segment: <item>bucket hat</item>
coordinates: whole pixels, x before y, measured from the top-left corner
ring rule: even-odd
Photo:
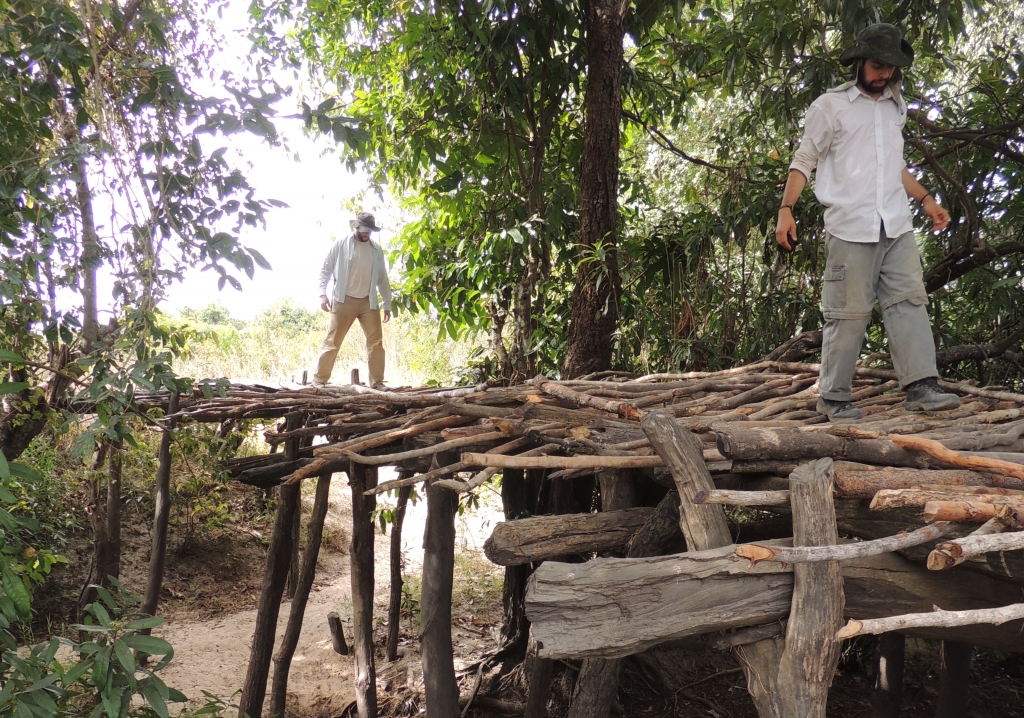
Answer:
[[[843,65],[848,66],[858,59],[872,59],[902,68],[911,65],[914,58],[914,51],[911,45],[903,39],[901,31],[893,25],[884,23],[871,24],[860,32],[854,44],[843,52],[839,59]]]
[[[374,215],[368,212],[358,212],[355,219],[350,220],[350,227],[357,231],[361,230],[376,231],[381,231],[380,227],[376,226]]]

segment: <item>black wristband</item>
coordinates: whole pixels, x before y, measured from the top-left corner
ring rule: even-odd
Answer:
[[[785,203],[781,205],[780,209],[787,208],[792,212],[794,209],[794,205],[789,203]]]
[[[928,197],[932,197],[934,200],[934,198],[931,194],[926,192],[926,193],[919,201],[922,206]]]

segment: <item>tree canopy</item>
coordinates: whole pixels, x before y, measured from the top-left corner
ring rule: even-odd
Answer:
[[[400,301],[411,310],[435,310],[447,332],[490,330],[493,367],[505,374],[558,370],[564,355],[573,278],[581,265],[605,266],[610,252],[621,256],[622,288],[599,312],[620,310],[613,363],[620,368],[720,367],[762,355],[800,330],[819,327],[820,210],[807,194],[797,212],[805,241],[792,257],[778,255],[772,236],[781,188],[807,105],[822,92],[848,78],[837,57],[862,27],[877,20],[898,24],[918,53],[904,83],[912,111],[907,130],[908,163],[953,213],[952,228],[937,236],[921,233],[937,336],[946,345],[998,343],[1017,328],[1021,135],[1021,52],[1012,39],[1022,26],[1021,10],[1012,2],[746,2],[632,3],[626,17],[617,242],[585,246],[579,242],[586,3],[507,2],[361,3],[317,0],[267,5],[262,29],[289,47],[291,60],[307,62],[322,92],[303,108],[310,129],[334,135],[349,161],[369,167],[375,182],[396,192],[415,221],[405,227],[397,257],[404,270]],[[884,338],[873,329],[871,351],[884,350]],[[272,29],[286,17],[290,41]],[[959,363],[958,370],[977,376],[979,366]]]

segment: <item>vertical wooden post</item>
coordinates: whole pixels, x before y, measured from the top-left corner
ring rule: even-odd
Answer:
[[[879,638],[877,672],[872,702],[872,718],[898,718],[902,701],[905,649],[905,637],[902,633],[884,633]]]
[[[300,484],[282,484],[278,489],[278,499],[273,532],[265,566],[249,662],[239,702],[239,718],[260,718],[266,693],[266,685],[271,663],[281,600],[290,561],[292,526],[299,499]],[[298,441],[293,439],[286,442],[285,455],[288,460],[295,460],[298,452]],[[286,429],[293,429],[298,427],[298,416],[289,416],[286,421]]]
[[[528,564],[512,566],[505,566],[502,601],[503,609],[501,632],[503,648],[519,643],[525,646],[529,631],[529,622],[525,614],[525,588],[531,570]],[[519,519],[532,513],[527,482],[524,471],[520,469],[502,469],[501,495],[505,520],[510,521]]]
[[[427,712],[431,718],[460,718],[459,694],[454,667],[451,633],[451,606],[454,564],[455,518],[459,495],[447,489],[430,485],[426,487],[427,497],[427,517],[424,538],[424,554],[422,570],[420,614],[421,618],[420,644]],[[445,454],[434,457],[438,467],[452,463],[456,460],[455,456]]]
[[[291,551],[289,563],[289,571],[286,584],[284,597],[289,600],[294,599],[299,582],[300,566],[300,545],[302,504],[300,495],[291,530]]]
[[[315,575],[317,561],[322,538],[323,527],[328,508],[331,474],[323,474],[318,479],[312,512],[307,529],[307,542],[303,565],[298,575],[294,597],[291,605],[289,617],[282,643],[274,662],[274,674],[271,693],[270,712],[271,716],[284,716],[288,680],[291,662],[300,636],[305,609]]]
[[[152,615],[156,614],[165,566],[170,506],[171,447],[172,433],[177,422],[173,418],[167,422],[162,435],[159,448],[154,501],[154,525],[147,583],[141,612]],[[172,392],[169,399],[168,415],[176,413],[179,405],[179,393]]]
[[[401,549],[402,533],[407,504],[412,492],[412,486],[404,486],[399,489],[395,513],[395,518],[390,539],[390,591],[388,613],[388,633],[386,647],[386,660],[390,662],[397,659],[403,583],[402,572],[402,553]]]
[[[961,718],[967,715],[967,709],[969,678],[973,645],[954,641],[944,640],[941,645],[940,691],[936,716],[940,718]]]
[[[804,718],[824,718],[829,688],[839,659],[841,642],[835,636],[843,624],[844,593],[839,561],[794,564],[794,588],[791,612],[787,623],[786,646],[779,665],[778,682],[778,706],[780,716],[800,716]],[[790,476],[790,484],[794,532],[794,546],[817,546],[832,545],[838,542],[833,496],[832,458],[824,458],[798,467]]]
[[[359,373],[359,368],[352,368],[350,376],[350,385],[356,385],[360,384]]]
[[[355,658],[355,685],[357,709],[359,718],[377,718],[376,678],[373,647],[374,553],[374,529],[372,513],[376,505],[375,495],[367,496],[363,492],[377,485],[377,469],[350,461],[349,470],[349,483],[351,487],[353,524],[350,558],[351,564],[351,588],[353,611],[353,651]]]
[[[553,661],[532,654],[532,668],[530,672],[529,692],[523,718],[547,718],[548,714],[546,707],[552,679]],[[527,656],[531,658],[531,652],[536,645],[536,641],[531,638]]]
[[[689,551],[707,550],[731,544],[732,540],[723,507],[714,505],[695,505],[692,500],[698,491],[714,489],[714,484],[703,458],[703,447],[700,439],[679,425],[673,416],[664,412],[649,412],[641,422],[641,426],[657,453],[664,460],[672,475],[678,491],[680,505],[679,523]],[[760,718],[779,718],[775,713],[772,699],[779,658],[782,652],[781,641],[770,639],[738,649],[738,658],[747,678],[748,689]]]
[[[611,713],[611,708],[618,692],[621,667],[621,659],[585,659],[576,683],[567,718],[607,718]],[[601,496],[601,511],[612,511],[632,508],[635,504],[635,484],[632,477],[628,471],[603,471],[598,474]]]

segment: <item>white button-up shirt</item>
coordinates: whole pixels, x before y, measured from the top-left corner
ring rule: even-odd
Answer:
[[[901,95],[887,87],[877,101],[867,96],[851,81],[829,91],[815,100],[807,111],[803,138],[790,166],[808,177],[816,167],[815,195],[826,208],[824,215],[825,228],[831,235],[850,242],[871,243],[878,241],[883,223],[887,237],[894,238],[914,229],[901,174],[904,167],[902,130],[907,118],[906,106]]]

